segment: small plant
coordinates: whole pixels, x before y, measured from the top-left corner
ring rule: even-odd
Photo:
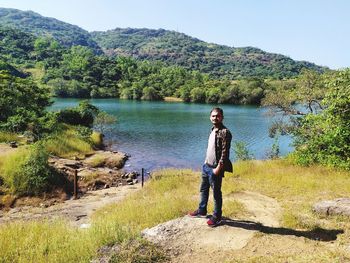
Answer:
[[[100,111],[96,116],[94,120],[93,125],[94,130],[95,130],[101,133],[101,134],[105,134],[107,132],[111,131],[112,129],[111,125],[115,123],[118,120],[114,116],[102,111]]]
[[[273,143],[271,148],[267,153],[268,160],[269,159],[278,159],[280,155],[279,138],[279,134],[281,133],[277,133],[276,135],[275,133],[274,139],[274,143]]]
[[[233,146],[235,155],[237,160],[249,160],[253,159],[253,157],[249,151],[245,142],[239,141],[240,142],[235,142]]]

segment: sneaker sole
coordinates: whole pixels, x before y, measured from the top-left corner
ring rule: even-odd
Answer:
[[[207,224],[209,228],[210,227],[215,227],[219,226],[222,222],[221,220],[215,224],[211,225]]]
[[[189,217],[196,218],[207,218],[207,215],[195,215],[197,216],[188,215]]]

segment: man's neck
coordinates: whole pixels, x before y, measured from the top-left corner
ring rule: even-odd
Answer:
[[[217,123],[219,124],[215,124],[214,123],[213,128],[218,129],[222,127],[223,125],[223,123]]]

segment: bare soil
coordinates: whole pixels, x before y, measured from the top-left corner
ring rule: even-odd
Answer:
[[[170,256],[169,262],[195,263],[232,262],[245,262],[249,259],[256,258],[248,262],[284,262],[294,262],[285,259],[290,256],[293,257],[300,255],[307,257],[310,254],[318,254],[322,255],[326,251],[335,250],[334,242],[340,232],[328,231],[306,231],[290,229],[281,227],[279,223],[282,209],[276,200],[258,193],[253,192],[243,191],[224,197],[224,200],[233,199],[243,204],[248,212],[241,218],[223,218],[222,222],[219,226],[211,228],[206,225],[207,218],[195,218],[188,216],[172,220],[149,229],[145,229],[142,233],[146,239],[164,248]]]
[[[16,220],[48,219],[64,218],[69,220],[70,223],[75,226],[81,226],[89,223],[90,217],[95,210],[108,204],[118,202],[122,200],[130,193],[138,190],[142,186],[139,184],[134,185],[128,185],[99,190],[88,192],[78,199],[71,199],[60,203],[56,203],[48,206],[44,203],[36,207],[30,206],[19,206],[9,210],[10,211],[0,211],[0,223],[3,223]]]

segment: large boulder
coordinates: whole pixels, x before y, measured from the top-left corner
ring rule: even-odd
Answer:
[[[350,198],[339,198],[339,199],[324,201],[319,202],[314,204],[313,207],[313,211],[320,214],[327,215],[343,215],[350,216]]]

